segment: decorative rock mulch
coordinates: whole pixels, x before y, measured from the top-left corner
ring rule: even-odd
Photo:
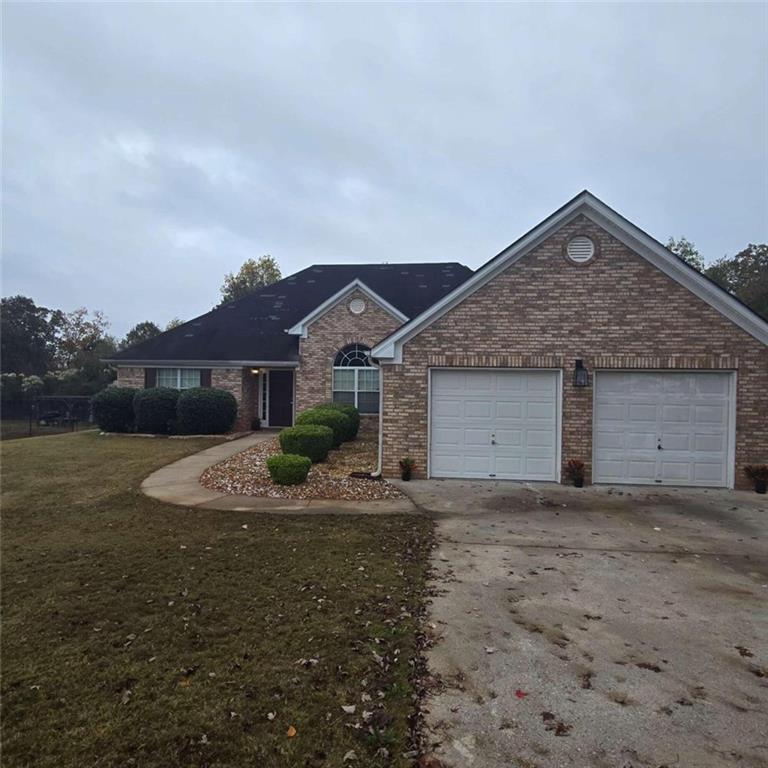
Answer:
[[[295,486],[282,486],[272,483],[265,461],[269,456],[281,452],[277,438],[259,443],[255,446],[207,469],[200,478],[200,483],[205,487],[222,493],[276,498],[355,500],[366,501],[403,498],[404,494],[387,481],[349,477],[351,471],[371,471],[375,464],[376,443],[361,435],[358,440],[343,444],[341,448],[330,452],[326,461],[313,465],[305,482]]]

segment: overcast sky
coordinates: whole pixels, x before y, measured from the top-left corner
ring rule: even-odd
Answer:
[[[768,237],[768,6],[723,4],[393,5],[5,4],[3,8],[3,295],[23,293],[50,307],[103,309],[118,336],[145,318],[163,325],[173,316],[189,319],[215,305],[223,276],[248,258],[272,253],[286,275],[313,263],[453,260],[477,267],[585,187],[660,240],[682,234],[695,241],[708,261]]]

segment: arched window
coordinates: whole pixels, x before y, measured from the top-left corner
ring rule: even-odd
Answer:
[[[370,348],[359,344],[352,344],[341,349],[335,356],[333,367],[333,402],[355,405],[361,413],[379,413],[379,368],[374,365],[370,358]]]

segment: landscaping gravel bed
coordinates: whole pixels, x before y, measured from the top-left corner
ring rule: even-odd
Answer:
[[[362,433],[357,440],[344,444],[338,449],[332,451],[324,462],[313,465],[305,483],[293,486],[281,486],[273,483],[266,466],[266,458],[281,451],[277,438],[263,442],[207,469],[200,478],[201,484],[209,489],[229,494],[297,499],[375,500],[404,498],[403,494],[397,488],[385,481],[349,477],[352,471],[373,471],[376,463],[376,442]]]

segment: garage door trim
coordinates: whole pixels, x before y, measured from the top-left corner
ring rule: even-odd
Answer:
[[[556,425],[555,436],[556,450],[555,455],[556,477],[552,482],[562,483],[562,434],[563,374],[563,368],[525,368],[482,366],[436,366],[428,368],[427,411],[427,477],[432,478],[431,464],[432,444],[432,387],[433,371],[487,371],[497,373],[554,373],[556,377]]]
[[[683,368],[677,369],[661,368],[599,368],[594,370],[592,401],[592,460],[593,482],[597,463],[597,379],[601,373],[633,373],[682,374],[713,373],[729,376],[729,420],[727,437],[728,443],[727,449],[726,488],[734,489],[735,483],[737,398],[737,371],[726,369],[712,369],[708,368],[694,369]],[[648,485],[655,487],[675,487],[671,484],[655,483]],[[604,483],[610,485],[613,483]]]

